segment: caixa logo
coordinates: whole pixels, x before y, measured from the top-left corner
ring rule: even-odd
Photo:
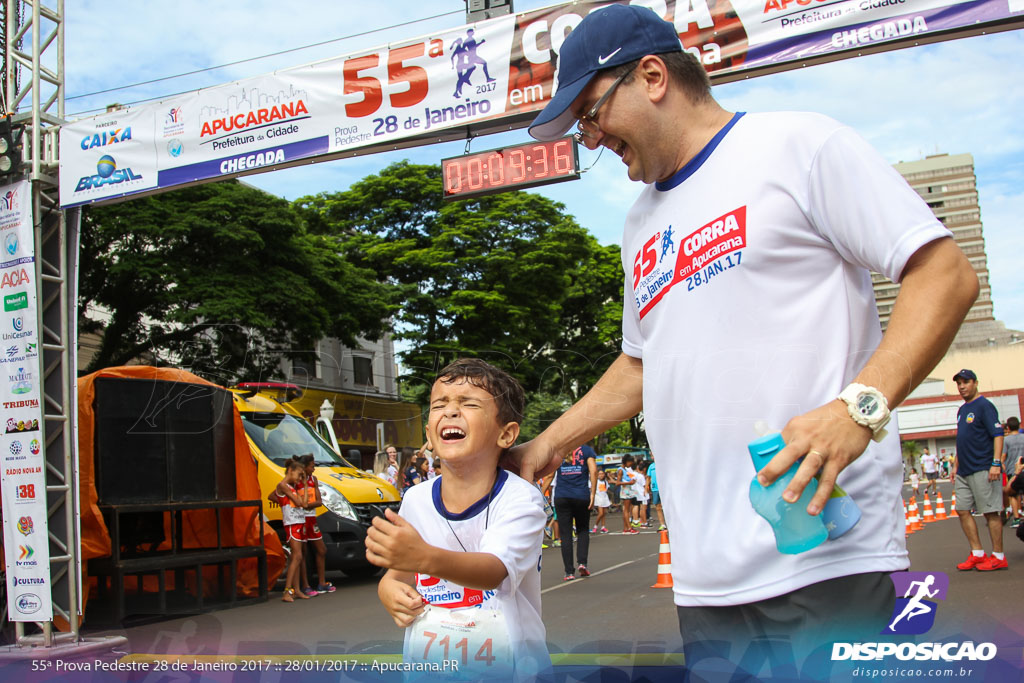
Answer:
[[[109,185],[113,185],[136,180],[142,180],[143,176],[134,173],[131,168],[118,169],[116,162],[111,155],[103,155],[97,163],[97,174],[83,177],[79,181],[74,192],[100,188]]]
[[[42,606],[42,602],[37,595],[30,593],[26,593],[19,596],[15,602],[16,608],[21,614],[32,614],[38,611]]]

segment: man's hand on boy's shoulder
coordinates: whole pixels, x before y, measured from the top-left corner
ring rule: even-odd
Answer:
[[[530,441],[506,450],[499,462],[502,468],[517,474],[524,479],[531,482],[544,477],[554,472],[558,467],[562,459],[557,451],[549,447],[538,437]]]
[[[388,509],[384,511],[387,518],[375,517],[368,531],[365,543],[367,549],[366,558],[374,565],[407,572],[424,572],[430,547],[411,524],[392,510]]]
[[[409,583],[392,577],[390,572],[383,577],[378,586],[378,596],[384,606],[399,627],[408,627],[422,612],[425,604],[422,596]]]

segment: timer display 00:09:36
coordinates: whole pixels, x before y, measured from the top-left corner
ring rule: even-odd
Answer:
[[[553,141],[528,143],[444,159],[442,165],[445,199],[460,199],[491,194],[579,178],[580,174],[576,141],[570,136]]]

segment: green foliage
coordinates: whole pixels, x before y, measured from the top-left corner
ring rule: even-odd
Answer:
[[[908,473],[910,469],[914,469],[918,467],[918,459],[922,452],[922,448],[918,442],[910,440],[902,442],[902,454],[907,463]]]
[[[459,356],[478,356],[513,373],[544,409],[573,401],[588,389],[618,354],[623,275],[617,247],[603,247],[556,202],[532,193],[514,192],[450,203],[442,202],[440,167],[401,162],[354,184],[348,191],[303,198],[296,202],[314,232],[331,237],[353,262],[370,269],[402,291],[402,306],[395,319],[395,336],[411,345],[401,356],[414,396],[426,394],[438,369]]]
[[[110,312],[109,320],[96,321],[80,314],[80,330],[103,332],[101,349],[85,371],[123,364],[146,354],[158,361],[173,362],[218,382],[259,378],[273,372],[282,354],[309,352],[317,340],[328,335],[353,345],[357,336],[377,339],[391,310],[392,292],[369,271],[352,265],[342,257],[334,241],[307,230],[297,212],[284,200],[234,181],[192,187],[113,205],[86,208],[82,219],[79,311],[100,307]]]

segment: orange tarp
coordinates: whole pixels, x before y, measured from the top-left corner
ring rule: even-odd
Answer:
[[[78,434],[81,516],[81,557],[85,574],[85,560],[109,556],[111,552],[111,539],[99,508],[95,479],[94,455],[95,431],[93,406],[95,399],[95,379],[107,377],[180,382],[218,386],[184,370],[143,366],[124,366],[100,370],[78,380],[79,430]],[[257,465],[251,454],[237,407],[234,407],[234,428],[236,491],[236,500],[262,500],[257,475]],[[259,528],[254,522],[254,507],[224,509],[220,511],[223,547],[259,545]],[[183,548],[216,547],[216,510],[196,510],[183,512]],[[263,524],[264,546],[267,552],[268,590],[272,588],[287,562],[277,534],[265,522],[259,521]],[[258,594],[258,566],[255,558],[238,561],[237,589],[239,596],[252,596]],[[204,595],[217,594],[216,568],[210,567],[208,576],[204,574]],[[165,513],[165,538],[170,539],[171,513]],[[166,539],[159,549],[170,549],[170,541]],[[90,585],[84,575],[83,584]],[[85,589],[82,601],[89,593]]]

